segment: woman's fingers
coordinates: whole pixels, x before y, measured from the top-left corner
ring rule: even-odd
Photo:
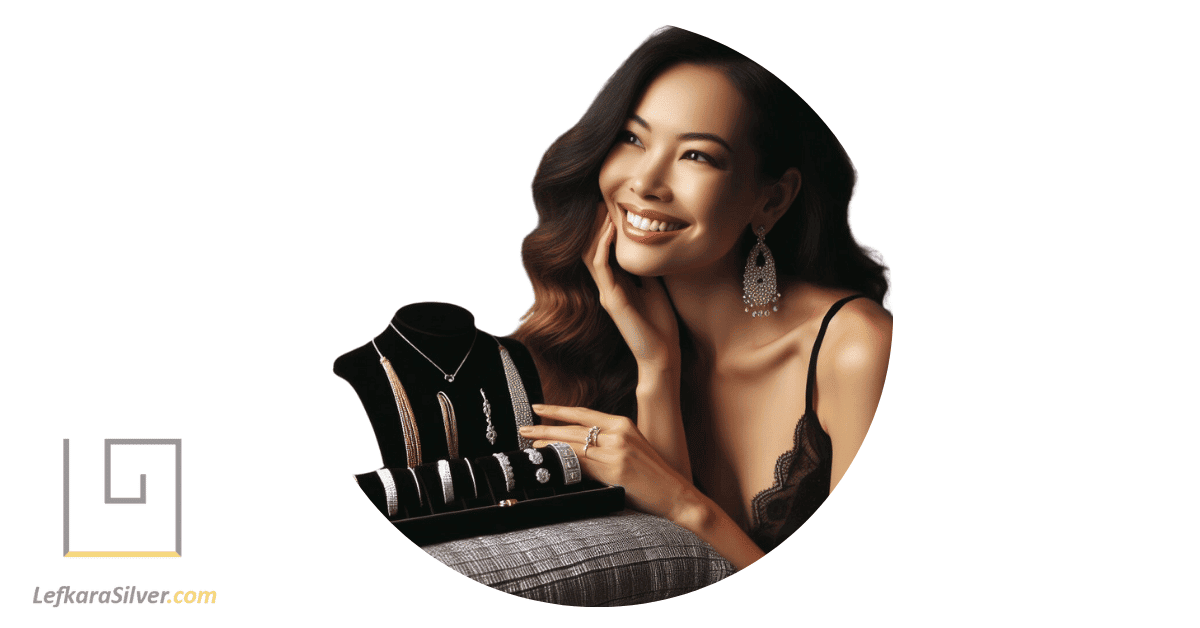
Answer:
[[[599,463],[603,465],[612,465],[621,455],[611,447],[604,447],[597,444],[590,445],[584,453],[585,444],[581,442],[571,442],[548,439],[535,441],[531,444],[535,449],[547,446],[552,442],[563,442],[572,448],[578,457],[588,469],[589,475],[594,476],[603,481],[610,479],[608,474],[601,470],[600,474],[595,473],[598,469],[592,465]]]
[[[538,439],[547,441],[584,443],[590,428],[579,425],[559,426],[539,425],[521,427],[520,432],[521,436],[530,439]]]
[[[603,429],[615,429],[614,423],[622,418],[598,412],[587,408],[559,406],[540,404],[532,404],[533,411],[539,416],[586,427],[599,426]]]

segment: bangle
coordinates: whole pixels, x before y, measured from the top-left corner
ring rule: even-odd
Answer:
[[[477,499],[479,498],[478,491],[477,482],[470,460],[465,458],[463,459],[467,466],[472,483],[474,494],[474,498]]]
[[[455,499],[453,484],[449,462],[446,460],[437,460],[437,468],[441,483],[444,504],[448,504]]]
[[[508,492],[512,492],[515,487],[515,478],[512,466],[507,456],[503,453],[494,453],[493,456],[498,460],[505,480],[506,490]]]
[[[582,478],[579,459],[573,450],[568,444],[560,442],[554,442],[549,445],[555,452],[560,460],[564,475],[564,485],[570,485],[580,482]]]
[[[423,506],[423,498],[420,483],[415,471],[411,466],[407,469],[412,476],[414,483],[416,487],[418,498],[418,505]]]
[[[382,483],[384,491],[388,516],[392,517],[396,515],[398,511],[398,491],[393,477],[389,469],[385,468],[380,468],[376,472]]]

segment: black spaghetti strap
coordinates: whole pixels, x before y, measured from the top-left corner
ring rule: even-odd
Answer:
[[[865,298],[864,293],[842,298],[831,306],[824,318],[814,344],[810,359],[806,387],[806,402],[805,415],[811,417],[814,411],[813,402],[813,393],[815,386],[818,353],[829,324],[834,315],[847,303],[858,298]]]

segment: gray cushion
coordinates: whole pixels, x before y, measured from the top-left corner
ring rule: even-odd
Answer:
[[[643,603],[668,598],[698,589],[734,573],[732,565],[692,533],[662,518],[627,510],[613,515],[431,545],[422,548],[435,558],[474,580],[518,596],[554,603],[581,606],[611,606]]]

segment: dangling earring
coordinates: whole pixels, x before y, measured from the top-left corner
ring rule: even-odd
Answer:
[[[743,301],[746,306],[745,311],[751,313],[753,317],[768,317],[771,311],[778,311],[778,306],[774,305],[768,310],[767,306],[776,302],[781,296],[778,290],[775,265],[772,255],[765,243],[765,226],[760,225],[757,230],[757,242],[750,252],[745,268],[743,282]],[[761,256],[765,262],[760,266],[757,259]]]

